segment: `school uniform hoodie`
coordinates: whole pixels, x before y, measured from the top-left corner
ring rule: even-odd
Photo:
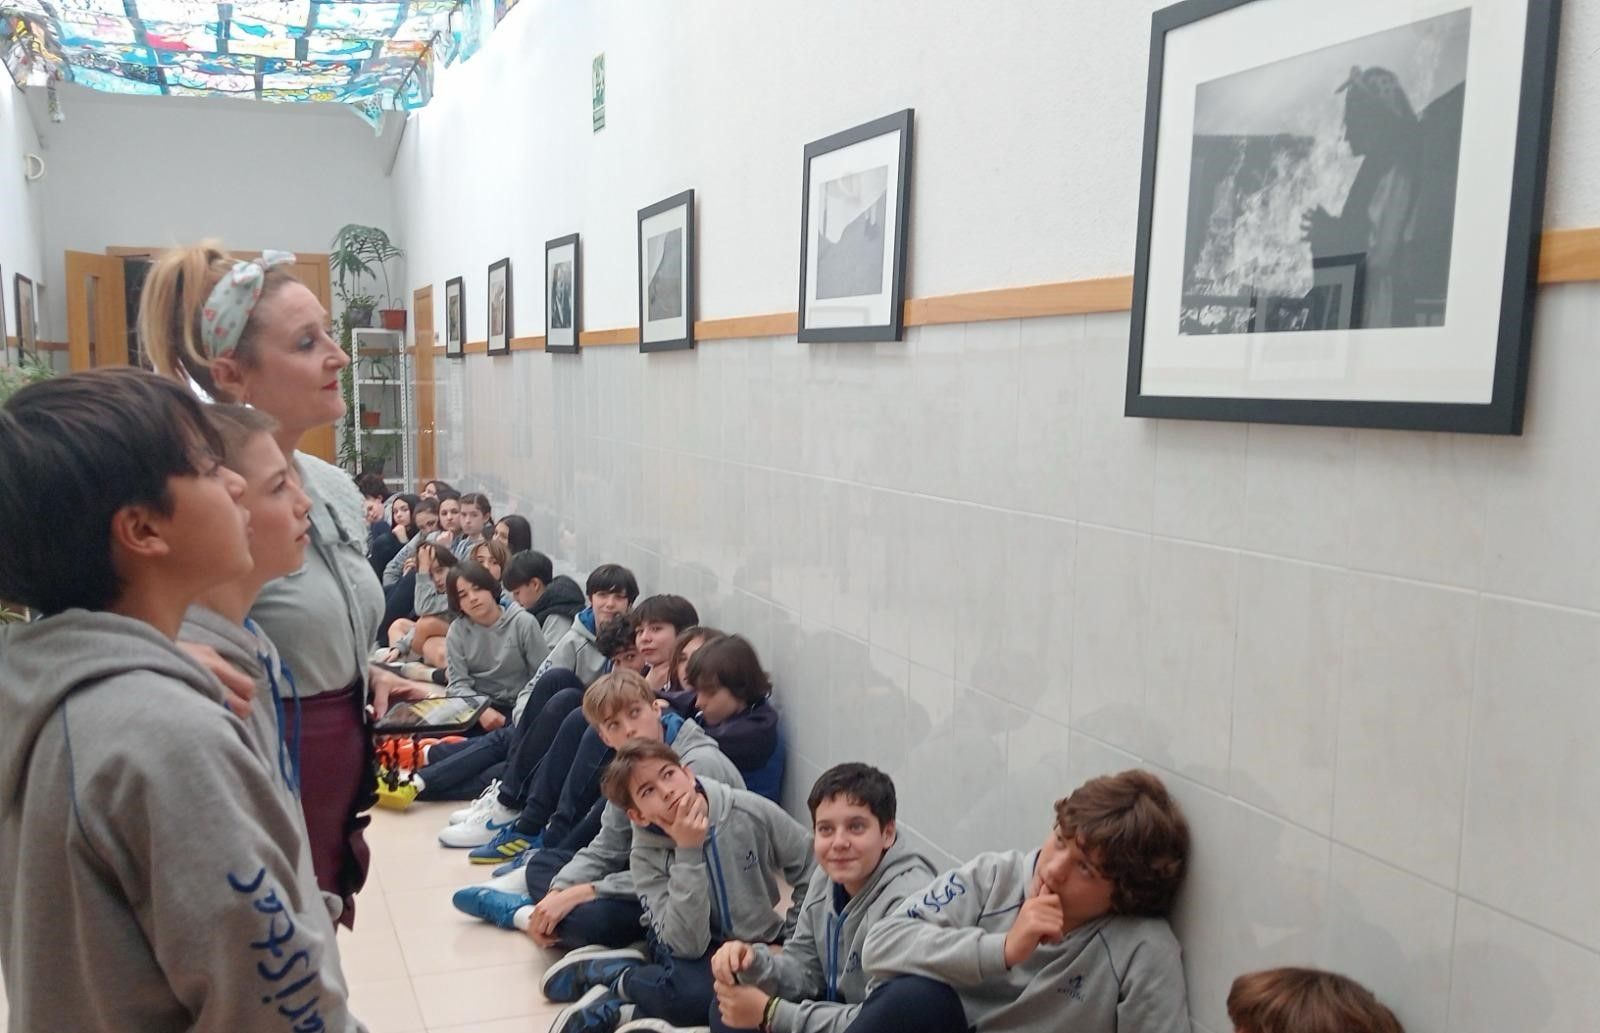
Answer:
[[[558,575],[552,579],[528,611],[539,621],[549,643],[557,643],[573,625],[578,614],[587,607],[586,600],[582,588],[571,578],[565,575]]]
[[[671,684],[656,694],[679,715],[696,720],[717,741],[722,750],[737,766],[744,775],[746,788],[775,802],[779,802],[783,774],[786,766],[786,749],[780,730],[780,715],[768,696],[746,706],[720,723],[709,724],[699,709],[695,691]]]
[[[658,941],[675,957],[700,958],[713,944],[732,939],[753,943],[786,940],[793,932],[815,864],[811,834],[775,803],[748,791],[730,788],[709,779],[697,779],[697,786],[708,802],[709,832],[701,847],[679,848],[667,834],[655,827],[634,826],[630,868],[644,914]],[[784,917],[776,914],[779,876],[793,888],[792,904]]]
[[[1108,916],[1075,928],[1058,944],[1043,944],[1022,964],[1007,970],[1003,943],[1023,903],[1039,856],[1037,851],[984,853],[936,879],[903,902],[904,907],[875,923],[866,937],[865,966],[874,983],[902,975],[918,975],[948,983],[959,992],[968,1020],[979,1032],[1043,1033],[1067,1028],[1088,1033],[1190,1033],[1180,947],[1165,918]]]
[[[585,687],[593,683],[605,670],[609,658],[602,655],[596,645],[595,619],[592,608],[586,608],[581,611],[568,631],[554,646],[518,694],[513,714],[513,721],[519,720],[538,677],[550,669],[563,668],[573,671]]]
[[[301,877],[304,822],[279,789],[277,760],[260,755],[255,733],[223,706],[223,691],[213,677],[147,624],[112,614],[76,610],[0,631],[0,825],[0,968],[4,969],[12,1033],[139,1031],[143,1033],[288,1033],[295,1028],[353,1032],[363,1028],[349,1013],[329,911],[322,896]]]
[[[630,868],[632,826],[625,810],[608,801],[602,810],[600,830],[591,841],[572,858],[550,882],[550,890],[555,891],[586,883],[593,884],[597,896],[633,899],[636,892]],[[696,724],[670,712],[661,716],[665,743],[673,747],[686,768],[698,777],[708,778],[733,788],[744,789],[742,775],[709,735]]]
[[[862,960],[866,937],[871,928],[886,915],[897,910],[905,896],[924,887],[935,873],[931,863],[896,839],[866,883],[853,898],[819,866],[811,878],[795,932],[778,953],[761,944],[754,945],[751,964],[741,979],[780,999],[771,1026],[772,1033],[843,1033],[855,1018],[870,989]]]
[[[532,616],[514,604],[502,609],[495,623],[487,627],[465,617],[452,622],[446,637],[448,695],[489,695],[495,702],[509,705],[517,698],[532,672],[542,663],[549,651],[542,629]]]

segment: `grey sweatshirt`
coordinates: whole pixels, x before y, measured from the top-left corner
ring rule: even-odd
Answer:
[[[561,668],[572,670],[586,687],[594,682],[603,671],[608,658],[601,654],[595,643],[595,634],[580,620],[575,620],[569,629],[555,644],[535,672],[518,694],[513,713],[513,721],[519,721],[536,679],[550,669]]]
[[[1180,947],[1165,919],[1109,916],[1071,930],[1060,944],[1042,944],[1025,962],[1009,970],[1004,963],[1004,941],[1024,901],[1039,854],[1035,851],[981,854],[905,900],[904,908],[876,923],[867,936],[865,962],[869,978],[877,982],[901,975],[919,975],[948,983],[960,993],[968,1021],[981,1031],[1040,1033],[1068,1028],[1085,1033],[1190,1033]]]
[[[866,938],[873,925],[898,908],[905,896],[923,888],[935,873],[931,863],[896,840],[865,885],[854,897],[846,897],[842,886],[832,882],[820,866],[812,876],[795,931],[779,953],[762,944],[754,945],[752,964],[741,979],[780,999],[771,1027],[777,1033],[843,1033],[853,1021],[870,989],[862,962]]]
[[[451,624],[446,637],[448,695],[467,695],[475,693],[489,696],[497,702],[508,704],[515,699],[549,651],[539,621],[513,603],[504,609],[494,625],[485,628],[469,618],[461,618]]]
[[[710,780],[696,780],[708,802],[710,827],[706,842],[699,848],[679,848],[668,835],[652,827],[634,826],[630,868],[646,921],[654,928],[657,939],[676,957],[699,958],[715,942],[731,939],[754,943],[785,939],[793,932],[815,864],[810,833],[777,805],[747,790],[732,789]],[[792,905],[782,919],[775,910],[779,897],[777,880],[780,876],[793,888]]]
[[[77,610],[0,631],[0,792],[0,968],[4,969],[12,1033],[139,1031],[143,1033],[288,1033],[294,1027],[353,1032],[363,1028],[350,1014],[329,912],[322,898],[302,878],[304,822],[280,789],[277,759],[259,754],[257,734],[225,709],[220,684],[148,624],[115,615]]]
[[[630,865],[632,827],[625,810],[608,801],[602,811],[602,825],[594,839],[574,856],[551,881],[550,890],[555,891],[586,883],[594,884],[597,896],[631,898],[636,896]],[[711,737],[696,723],[669,712],[662,717],[667,743],[673,747],[686,767],[698,777],[709,778],[734,788],[744,789],[743,776]]]

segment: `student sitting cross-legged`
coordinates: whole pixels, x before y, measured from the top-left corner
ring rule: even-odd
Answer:
[[[815,783],[807,800],[813,823],[813,849],[819,867],[807,889],[796,932],[778,953],[763,945],[730,940],[711,958],[717,1001],[709,1017],[713,1033],[760,1029],[772,1033],[842,1033],[852,1021],[868,989],[861,955],[869,930],[909,894],[924,887],[935,872],[926,859],[904,846],[896,837],[896,789],[888,775],[863,763],[846,763],[827,770]]]
[[[556,711],[568,710],[549,745],[536,758],[521,750],[510,772],[522,787],[522,808],[514,823],[468,854],[472,863],[504,865],[519,860],[527,849],[545,846],[577,850],[593,838],[599,828],[602,800],[599,785],[601,774],[613,752],[581,710],[582,690],[571,684],[553,695],[545,704],[540,723],[547,726]],[[680,595],[657,595],[641,600],[629,614],[638,657],[649,666],[645,676],[654,684],[660,672],[670,670],[670,657],[679,629],[694,625],[699,617],[693,605]]]
[[[532,852],[530,863],[487,884],[468,887],[453,895],[457,909],[503,927],[525,930],[540,946],[573,948],[598,944],[613,948],[627,946],[641,937],[641,913],[628,863],[634,834],[625,808],[604,800],[599,831],[580,848],[551,846]],[[633,739],[669,744],[694,776],[713,779],[733,788],[744,788],[741,774],[697,724],[659,709],[644,676],[626,669],[604,675],[585,691],[581,712],[612,750]]]
[[[1166,920],[1185,870],[1189,841],[1187,823],[1159,779],[1148,772],[1134,770],[1090,780],[1056,805],[1053,825],[1041,849],[1027,852],[984,853],[906,899],[904,908],[875,924],[866,941],[865,966],[876,986],[849,1028],[852,1033],[915,1029],[926,1033],[1070,1029],[1077,1033],[1190,1033],[1180,947]]]
[[[1244,974],[1234,980],[1227,999],[1227,1013],[1236,1033],[1405,1033],[1396,1016],[1362,985],[1337,973],[1305,968],[1281,968]]]
[[[220,1030],[279,1033],[292,1027],[354,1032],[329,909],[310,872],[303,815],[284,783],[286,759],[267,735],[226,708],[223,686],[174,642],[190,606],[253,571],[241,477],[218,462],[226,448],[185,384],[127,368],[68,375],[21,389],[0,411],[0,539],[13,544],[0,568],[0,597],[30,607],[41,619],[0,629],[0,926],[0,953],[13,1033]],[[292,499],[278,514],[291,523],[307,512]],[[262,452],[270,476],[288,467]]]
[[[776,804],[753,793],[696,777],[683,767],[673,748],[657,742],[631,741],[620,747],[602,779],[605,798],[625,809],[634,827],[629,866],[645,917],[650,960],[630,951],[573,952],[546,970],[542,986],[550,1000],[575,1002],[557,1016],[550,1033],[608,1033],[630,1019],[651,1019],[692,1026],[702,1024],[714,999],[710,957],[723,942],[774,943],[792,934],[815,864],[808,832]],[[779,879],[792,887],[792,904],[786,916],[776,913]]]

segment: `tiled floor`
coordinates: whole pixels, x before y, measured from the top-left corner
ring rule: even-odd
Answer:
[[[460,804],[416,804],[404,812],[376,810],[368,834],[373,856],[371,879],[357,901],[356,931],[340,935],[343,968],[351,987],[353,1011],[375,1033],[543,1033],[560,1007],[545,1001],[537,986],[546,965],[558,955],[542,950],[524,935],[501,930],[457,913],[449,901],[454,889],[491,878],[493,867],[468,864],[465,851],[441,848],[435,838],[448,813]]]

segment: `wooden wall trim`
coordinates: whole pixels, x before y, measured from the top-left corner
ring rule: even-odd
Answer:
[[[906,327],[1126,311],[1132,307],[1132,276],[1105,277],[962,293],[906,300],[904,319]],[[1538,283],[1542,285],[1600,281],[1600,227],[1546,230],[1541,238]],[[773,337],[797,333],[798,317],[794,311],[769,314],[696,321],[696,340]],[[582,346],[637,345],[637,327],[580,332]],[[513,339],[512,350],[543,350],[544,338]],[[485,342],[468,342],[466,353],[485,353]]]

